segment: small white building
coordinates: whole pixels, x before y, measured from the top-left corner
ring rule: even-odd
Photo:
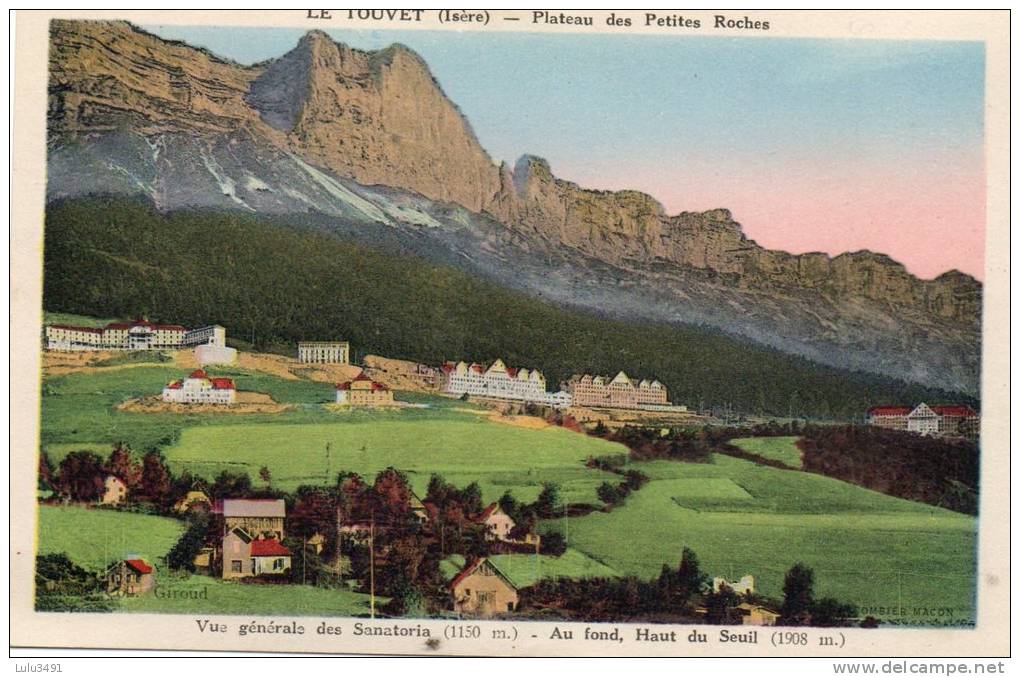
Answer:
[[[714,577],[712,589],[714,593],[718,593],[725,587],[729,588],[738,595],[753,594],[755,591],[755,580],[753,575],[748,574],[742,577],[737,581],[731,582],[722,577]]]
[[[498,503],[492,503],[479,515],[475,519],[476,522],[485,526],[487,531],[486,538],[490,540],[497,540],[507,542],[512,542],[510,534],[516,525],[512,518],[503,511]]]
[[[350,354],[349,343],[345,341],[307,341],[298,343],[298,358],[301,363],[339,364],[350,364]]]
[[[233,380],[229,378],[212,378],[203,370],[199,369],[192,372],[187,378],[174,381],[169,384],[163,389],[162,398],[164,402],[184,404],[232,404],[236,402],[236,388]]]

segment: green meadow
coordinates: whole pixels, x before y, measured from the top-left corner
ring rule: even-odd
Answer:
[[[781,436],[779,437],[767,437],[734,439],[729,443],[748,453],[757,455],[764,458],[780,462],[792,468],[800,469],[803,465],[800,451],[795,444],[799,438],[794,436]]]
[[[184,522],[169,518],[125,512],[110,509],[41,505],[39,509],[38,536],[38,554],[65,553],[78,565],[90,570],[99,571],[116,560],[135,555],[155,564],[175,545],[184,530]]]
[[[559,482],[562,494],[571,502],[595,502],[597,485],[613,476],[584,467],[587,457],[621,452],[620,446],[559,428],[535,430],[499,424],[476,418],[472,420],[353,421],[327,424],[273,425],[267,424],[207,426],[185,429],[177,443],[165,450],[172,468],[189,469],[195,475],[213,476],[222,469],[246,470],[255,478],[261,466],[269,467],[274,485],[290,490],[298,485],[331,481],[340,470],[353,471],[369,478],[390,465],[407,473],[416,491],[423,493],[433,472],[460,486],[477,480],[486,500],[496,500],[509,488],[519,500],[533,501],[544,482]]]
[[[780,598],[784,573],[795,563],[801,562],[815,569],[816,596],[832,596],[863,608],[865,612],[889,620],[921,625],[929,619],[923,610],[948,609],[955,622],[974,620],[976,519],[965,515],[880,494],[820,475],[770,468],[716,454],[711,465],[663,462],[631,464],[654,479],[610,513],[596,513],[569,520],[568,545],[621,572],[647,577],[657,575],[663,563],[677,565],[683,546],[693,548],[706,572],[734,579],[753,573],[763,594]],[[888,613],[893,607],[906,613]]]

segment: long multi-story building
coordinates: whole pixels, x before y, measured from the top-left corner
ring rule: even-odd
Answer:
[[[298,358],[301,363],[342,364],[350,364],[350,352],[349,343],[345,341],[305,341],[298,343]]]
[[[192,372],[187,378],[176,380],[170,383],[163,389],[162,398],[164,402],[180,404],[233,404],[236,400],[236,388],[233,380],[229,378],[212,378],[203,370],[199,369]]]
[[[488,398],[524,401],[564,408],[571,406],[571,399],[569,393],[562,391],[551,393],[546,391],[546,379],[538,369],[516,368],[507,367],[501,359],[496,359],[488,368],[476,363],[468,364],[464,362],[447,362],[442,365],[440,372],[440,390],[447,394],[457,396],[465,395]]]
[[[146,318],[127,323],[110,323],[103,327],[86,327],[57,324],[46,326],[45,331],[47,349],[57,351],[140,350],[176,350],[204,345],[226,346],[226,332],[223,326],[213,325],[190,330],[180,325],[151,323]]]
[[[978,413],[967,405],[934,405],[930,406],[925,403],[921,403],[914,407],[904,406],[879,406],[870,408],[866,414],[865,420],[868,425],[890,429],[901,430],[929,436],[951,436],[974,437],[978,435],[980,418]]]
[[[572,396],[574,406],[606,408],[639,409],[649,407],[659,407],[668,405],[668,395],[666,387],[657,380],[642,380],[636,383],[622,371],[611,379],[603,376],[576,375],[567,382],[566,389]]]

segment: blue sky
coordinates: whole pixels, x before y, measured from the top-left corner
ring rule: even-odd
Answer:
[[[423,57],[448,96],[462,109],[489,155],[511,163],[524,152],[546,157],[557,175],[593,188],[632,188],[651,193],[672,211],[743,207],[745,229],[770,246],[831,251],[832,245],[767,242],[779,205],[755,211],[770,178],[782,183],[784,200],[797,191],[790,182],[804,181],[803,191],[817,194],[866,172],[894,172],[898,166],[916,177],[937,169],[938,178],[923,178],[924,190],[936,190],[952,166],[968,173],[983,172],[984,45],[976,42],[827,40],[675,36],[556,35],[531,33],[331,30],[332,38],[360,49],[376,49],[401,41]],[[246,65],[278,56],[293,48],[305,31],[298,29],[147,26],[143,28],[163,37],[182,40]],[[823,201],[860,200],[860,195],[817,195]]]

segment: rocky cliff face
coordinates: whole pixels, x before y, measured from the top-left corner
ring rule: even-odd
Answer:
[[[979,369],[981,283],[954,271],[930,281],[916,279],[889,257],[868,252],[796,255],[764,249],[746,237],[727,209],[669,216],[654,198],[635,191],[591,191],[555,177],[546,161],[526,155],[512,167],[495,165],[418,55],[399,44],[373,53],[352,49],[319,32],[308,33],[291,52],[269,63],[246,68],[180,43],[168,42],[123,23],[56,21],[51,26],[49,128],[49,194],[53,199],[95,192],[143,193],[165,209],[199,206],[284,214],[316,212],[359,223],[457,231],[477,248],[461,252],[492,275],[558,299],[655,320],[703,322],[832,364],[866,369],[976,393]],[[526,285],[512,277],[515,256],[537,251],[571,267],[571,278],[555,270],[531,271]]]

